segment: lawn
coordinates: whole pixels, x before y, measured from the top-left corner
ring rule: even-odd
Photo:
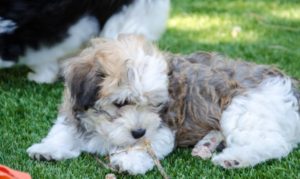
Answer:
[[[172,0],[172,9],[166,32],[158,43],[161,49],[173,52],[186,54],[197,50],[206,51],[216,51],[233,58],[239,58],[263,64],[272,64],[280,68],[288,74],[300,80],[300,0],[249,0],[245,1],[239,0],[232,1],[228,0]],[[0,70],[0,163],[29,173],[35,178],[103,178],[109,171],[100,166],[91,155],[85,154],[76,159],[54,162],[39,162],[30,160],[25,151],[31,144],[39,141],[46,135],[56,116],[58,106],[61,101],[63,86],[62,81],[51,85],[41,85],[26,81],[27,68],[18,68]],[[167,173],[173,178],[300,178],[300,147],[283,160],[273,160],[251,168],[232,170],[225,170],[214,165],[209,161],[203,161],[190,155],[191,149],[178,149],[161,162]],[[159,170],[155,169],[142,176],[135,176],[139,178],[160,178]],[[120,178],[135,178],[126,174],[116,175]]]

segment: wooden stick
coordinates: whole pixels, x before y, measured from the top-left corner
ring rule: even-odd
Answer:
[[[146,150],[148,153],[152,158],[159,171],[163,177],[165,179],[170,179],[170,178],[165,171],[160,162],[160,161],[155,154],[155,153],[152,148],[151,145],[151,143],[149,141],[145,140],[144,142],[146,149]]]
[[[170,179],[170,178],[165,171],[161,164],[159,159],[157,157],[151,146],[151,144],[148,140],[144,140],[144,147],[140,148],[132,149],[131,147],[124,150],[118,151],[112,154],[112,155],[128,151],[129,150],[146,150],[149,155],[150,155],[153,160],[159,171],[163,177],[165,179]],[[102,165],[107,169],[112,170],[114,172],[121,173],[120,171],[111,166],[112,165],[107,164],[101,160],[100,159],[96,154],[95,157],[96,161]]]
[[[271,28],[275,28],[289,31],[298,32],[300,31],[300,28],[298,27],[293,27],[281,25],[275,24],[273,24],[267,21],[265,17],[261,16],[258,16],[260,15],[254,13],[250,13],[250,15],[254,17],[259,23],[263,25]]]
[[[95,157],[95,158],[97,162],[104,166],[104,168],[105,168],[114,172],[120,173],[120,171],[111,166],[112,165],[107,164],[100,159],[96,154]]]

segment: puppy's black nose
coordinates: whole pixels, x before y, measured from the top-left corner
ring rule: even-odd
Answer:
[[[146,130],[144,129],[139,128],[141,129],[133,130],[131,132],[132,136],[136,139],[141,138],[143,135],[144,137],[144,135],[146,132]]]

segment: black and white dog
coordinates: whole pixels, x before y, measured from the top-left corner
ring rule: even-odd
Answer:
[[[157,40],[164,30],[168,14],[170,4],[170,0],[51,0],[53,1],[45,0],[0,0],[0,68],[6,68],[18,64],[26,65],[32,69],[32,72],[28,74],[28,79],[40,83],[50,83],[56,80],[59,70],[59,59],[77,50],[92,37],[99,36],[114,38],[120,33],[133,33],[142,34],[150,40]]]

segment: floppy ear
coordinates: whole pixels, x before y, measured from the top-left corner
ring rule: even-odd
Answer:
[[[64,68],[64,74],[67,88],[69,89],[73,103],[73,111],[84,111],[93,106],[96,101],[98,96],[98,92],[100,91],[100,85],[103,79],[103,75],[100,70],[100,65],[97,60],[91,59],[84,59],[79,56],[75,58],[69,59],[67,63],[65,63]]]

